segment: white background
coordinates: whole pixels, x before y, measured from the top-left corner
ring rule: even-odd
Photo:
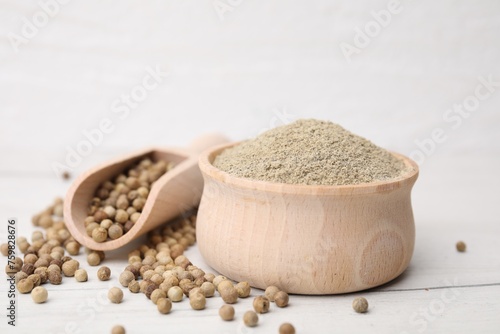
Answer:
[[[284,110],[295,118],[308,117],[332,120],[382,146],[408,154],[417,148],[415,141],[428,138],[435,127],[444,128],[448,140],[438,146],[432,160],[447,155],[500,154],[499,109],[500,87],[487,99],[455,130],[442,119],[446,111],[472,94],[479,83],[477,77],[493,76],[493,81],[500,82],[500,4],[496,1],[401,1],[400,10],[370,43],[348,62],[341,51],[340,42],[354,45],[355,27],[363,29],[373,18],[371,12],[387,9],[389,1],[283,1],[261,2],[241,0],[220,18],[210,1],[69,1],[25,44],[19,44],[17,54],[9,40],[9,32],[22,36],[23,18],[33,21],[33,16],[41,10],[36,1],[2,1],[0,9],[0,147],[10,152],[35,148],[44,152],[35,158],[37,166],[48,171],[53,161],[64,162],[68,145],[74,148],[84,137],[82,131],[96,128],[103,117],[110,117],[116,126],[94,150],[93,154],[154,145],[185,145],[194,137],[205,132],[220,131],[235,139],[247,138],[282,122],[275,115],[275,110]],[[123,120],[111,111],[112,102],[138,85],[147,73],[144,68],[158,66],[171,72],[169,77]],[[21,168],[12,160],[1,164],[1,170]],[[77,172],[89,166],[85,159]]]
[[[70,168],[73,177],[96,164],[134,149],[150,146],[185,146],[199,134],[218,131],[237,141],[254,136],[265,129],[301,118],[310,117],[334,121],[386,148],[411,156],[419,147],[416,142],[430,138],[434,129],[442,129],[446,139],[426,155],[414,193],[414,204],[417,227],[417,243],[414,260],[406,279],[389,288],[419,288],[443,285],[443,279],[459,278],[461,285],[500,283],[500,263],[497,255],[500,236],[498,213],[500,156],[500,86],[455,128],[443,118],[447,110],[473,96],[482,76],[500,83],[500,2],[494,0],[470,1],[401,1],[399,13],[392,15],[389,24],[371,37],[369,44],[348,60],[341,51],[341,43],[354,44],[357,28],[362,30],[374,20],[372,12],[387,9],[389,1],[319,1],[222,1],[234,5],[220,17],[211,1],[69,1],[55,10],[53,15],[31,36],[23,35],[23,28],[43,10],[37,1],[0,0],[0,179],[2,183],[1,219],[16,215],[23,223],[20,234],[29,234],[29,216],[46,205],[52,197],[64,194],[69,184],[60,180],[51,167],[54,163],[64,163],[69,151],[78,147],[85,139],[83,132],[93,130],[107,117],[114,127],[81,161]],[[500,326],[490,315],[500,313],[500,291],[497,285],[476,294],[471,291],[428,326],[436,330],[470,331],[479,328],[486,332],[497,332]],[[345,318],[339,310],[336,324],[347,331],[357,324],[366,330],[384,332],[418,332],[408,321],[408,316],[420,307],[426,307],[432,299],[390,294],[390,310],[404,309],[401,298],[411,299],[414,304],[403,317],[379,306],[379,317],[357,323]],[[114,101],[136,89],[148,73],[146,69],[158,67],[170,73],[124,120],[112,108]],[[337,309],[337,298],[325,300],[303,299],[312,307],[299,312],[318,323],[336,322],[320,317],[325,304]],[[457,263],[452,246],[459,237],[475,242],[466,262]],[[453,325],[467,318],[478,308],[484,316],[464,326]],[[12,43],[13,36],[25,38],[15,49]],[[307,327],[305,321],[296,320],[304,333]]]

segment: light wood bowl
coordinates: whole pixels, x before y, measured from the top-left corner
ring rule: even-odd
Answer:
[[[213,159],[230,145],[225,145],[202,152],[199,163],[205,184],[197,219],[197,242],[201,253],[208,264],[222,274],[236,281],[248,281],[252,286],[263,289],[270,285],[275,285],[286,292],[301,294],[338,294],[368,289],[388,282],[400,275],[408,266],[414,249],[415,231],[410,195],[413,186],[418,176],[418,166],[409,158],[393,153],[405,162],[410,170],[403,176],[389,181],[355,185],[330,186],[295,185],[252,180],[233,176],[213,166]]]

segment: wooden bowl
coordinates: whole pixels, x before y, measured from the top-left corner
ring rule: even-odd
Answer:
[[[400,275],[408,266],[414,249],[415,231],[410,195],[413,186],[418,176],[418,166],[409,158],[393,153],[403,160],[410,170],[403,176],[389,181],[355,185],[330,186],[294,185],[253,180],[233,176],[213,166],[213,159],[225,149],[236,144],[225,145],[207,150],[200,155],[199,164],[205,183],[197,219],[197,241],[201,254],[209,265],[222,274],[236,281],[248,281],[252,286],[263,289],[270,285],[275,285],[288,293],[307,294],[338,294],[368,289],[388,282]]]

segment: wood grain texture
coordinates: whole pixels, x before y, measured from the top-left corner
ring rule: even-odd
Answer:
[[[465,156],[451,161],[459,168],[449,169],[450,161],[436,159],[424,169],[413,193],[417,231],[414,255],[408,269],[396,279],[378,288],[352,294],[329,296],[291,296],[289,308],[281,309],[271,306],[271,312],[261,316],[258,327],[251,329],[243,327],[241,318],[244,312],[252,307],[252,299],[242,299],[235,304],[236,318],[233,322],[221,322],[217,312],[222,303],[220,298],[207,299],[207,309],[199,312],[192,311],[187,301],[175,304],[170,315],[160,315],[153,304],[142,295],[135,295],[125,291],[123,304],[109,304],[105,296],[110,286],[119,286],[118,275],[127,264],[126,254],[144,239],[140,238],[124,248],[106,253],[106,259],[102,264],[112,268],[111,280],[107,282],[97,281],[96,272],[98,268],[87,266],[84,251],[74,257],[89,274],[89,281],[81,284],[70,278],[65,278],[60,286],[45,285],[49,292],[47,304],[35,305],[29,295],[18,295],[19,316],[18,327],[14,330],[4,321],[0,321],[0,333],[81,333],[110,332],[112,325],[123,324],[129,333],[142,333],[146,324],[150,333],[164,333],[166,329],[173,333],[194,333],[201,332],[209,334],[260,333],[275,333],[282,322],[292,322],[299,333],[357,333],[361,332],[407,334],[430,333],[498,333],[500,326],[500,269],[500,258],[497,251],[500,240],[500,226],[490,207],[483,207],[485,203],[493,203],[500,181],[497,177],[486,183],[486,175],[493,175],[499,164],[499,158],[473,160]],[[5,199],[0,202],[0,215],[5,218],[15,216],[19,221],[17,235],[29,237],[38,228],[31,226],[30,217],[49,204],[53,197],[63,195],[69,186],[68,182],[51,175],[35,174],[18,176],[0,173],[0,186]],[[207,272],[215,272],[203,259],[196,244],[185,253],[191,261]],[[356,296],[365,296],[370,304],[369,314],[361,315],[355,314],[349,305]],[[453,244],[462,238],[468,245],[467,253],[457,253]],[[0,288],[0,305],[7,305],[7,284],[1,283]],[[441,310],[439,302],[443,294],[450,299],[455,291],[459,294]],[[481,168],[485,175],[475,175],[465,171]],[[7,240],[6,227],[0,230],[1,243]],[[463,192],[457,192],[453,186],[458,178]],[[264,291],[252,288],[252,296],[260,295]],[[428,312],[429,321],[423,316],[422,311]],[[0,262],[5,265],[5,258],[0,257]],[[91,161],[98,162],[99,156]]]
[[[214,268],[232,279],[249,281],[251,285],[263,289],[272,284],[290,293],[311,294],[335,294],[363,290],[383,284],[395,278],[407,268],[413,253],[415,237],[415,229],[410,197],[410,193],[418,175],[418,167],[410,159],[400,156],[410,169],[404,176],[390,181],[351,186],[313,186],[280,184],[234,177],[214,167],[211,161],[229,145],[224,145],[204,152],[200,157],[200,167],[205,180],[205,188],[199,210],[197,224],[197,239],[200,250],[206,261]]]
[[[99,165],[79,176],[72,185],[67,193],[64,204],[64,215],[66,224],[71,233],[79,243],[95,250],[112,250],[123,246],[138,237],[181,214],[191,208],[198,206],[203,188],[203,180],[198,167],[198,155],[201,150],[211,146],[227,142],[227,138],[217,134],[200,137],[195,141],[190,148],[184,150],[152,148],[130,154]],[[96,190],[101,183],[114,177],[131,165],[145,157],[149,157],[154,161],[161,160],[174,163],[175,167],[166,173],[153,184],[140,217],[131,229],[120,238],[99,243],[94,241],[86,232],[84,220],[87,216],[88,206]]]

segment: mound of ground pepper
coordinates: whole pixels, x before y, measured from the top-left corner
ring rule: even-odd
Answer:
[[[365,138],[358,136],[331,122],[312,119],[303,119],[290,124],[272,129],[252,139],[225,150],[214,159],[214,166],[230,174],[240,177],[277,183],[316,185],[349,185],[388,180],[401,176],[406,170],[404,162],[386,150],[377,146]]]

